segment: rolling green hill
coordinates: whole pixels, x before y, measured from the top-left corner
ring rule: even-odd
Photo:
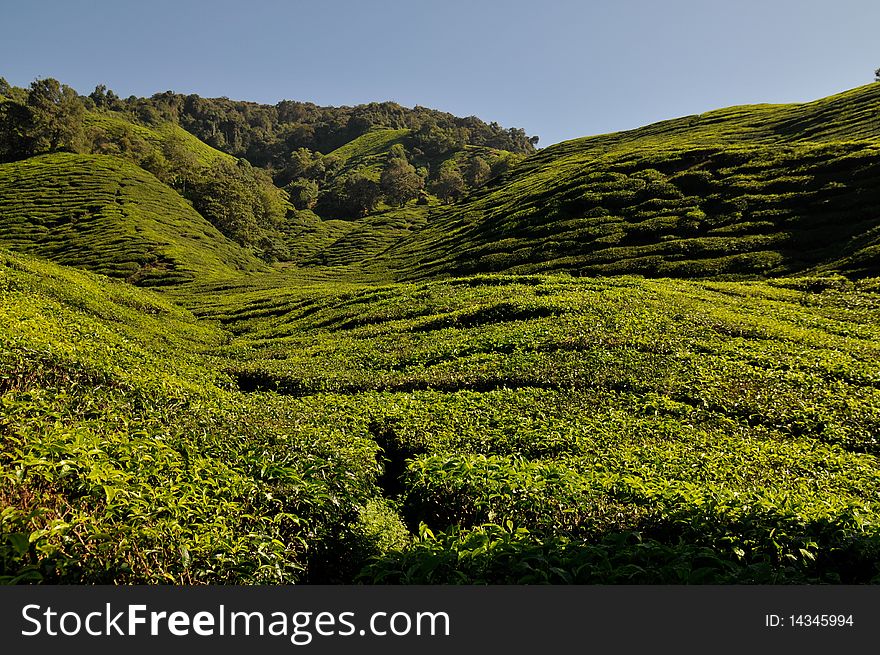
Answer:
[[[162,149],[170,140],[192,155],[194,161],[201,166],[208,166],[219,160],[235,161],[235,158],[206,144],[173,122],[164,122],[154,126],[146,126],[132,121],[124,115],[109,111],[90,111],[85,114],[84,122],[86,129],[105,133],[111,141],[118,141],[132,134],[154,148]]]
[[[580,139],[550,147],[529,158],[507,176],[476,192],[454,208],[433,214],[425,230],[397,246],[389,263],[405,276],[501,270],[523,272],[562,270],[584,275],[634,273],[652,276],[700,277],[777,275],[810,270],[837,270],[856,275],[876,275],[880,268],[880,217],[875,209],[880,196],[880,85],[874,84],[819,101],[800,105],[737,107],[669,121],[627,132]]]
[[[127,161],[109,156],[58,153],[0,165],[0,244],[17,250],[38,254],[64,264],[86,268],[142,285],[163,285],[219,276],[228,276],[244,270],[259,271],[262,264],[248,251],[224,237],[180,196],[149,173]]]
[[[362,509],[368,501],[374,461],[369,443],[355,435],[344,444],[338,443],[338,428],[316,414],[308,415],[234,391],[230,378],[208,363],[205,353],[218,347],[229,335],[154,293],[93,274],[0,250],[0,553],[0,582],[137,583],[288,583],[303,579],[313,547],[341,550],[340,538],[365,542],[363,557],[375,552],[363,536],[371,516],[382,516],[381,506],[371,502],[369,515]],[[341,456],[347,465],[330,472],[328,456]]]
[[[658,583],[880,583],[880,110],[880,83],[803,105],[737,107],[548,147],[449,205],[430,198],[343,221],[277,206],[259,239],[279,239],[290,258],[270,266],[217,231],[183,196],[139,165],[131,134],[159,151],[171,141],[186,153],[166,178],[183,191],[187,158],[202,167],[198,200],[221,219],[235,220],[278,199],[245,162],[232,160],[169,123],[147,127],[107,111],[86,118],[125,145],[125,157],[55,152],[0,165],[0,583]],[[274,149],[329,125],[320,108],[299,104],[251,107],[279,132],[252,135],[243,124],[246,105],[165,94],[155,101],[170,115],[189,102],[185,116],[220,141],[243,149],[251,137]],[[411,129],[366,129],[400,109],[389,103],[327,132],[322,143],[358,133],[336,152],[335,176],[362,167],[377,173],[396,143],[419,165],[503,153],[473,144],[418,154]],[[223,133],[214,109],[241,118]]]
[[[423,283],[370,285],[266,275],[193,285],[160,294],[70,268],[0,251],[0,501],[0,574],[3,580],[93,583],[466,582],[633,582],[662,583],[877,582],[880,533],[878,438],[880,427],[880,301],[877,283],[822,278],[733,283],[619,278],[592,281],[564,276],[481,276]]]
[[[383,129],[379,128],[370,131],[350,141],[344,145],[329,153],[345,164],[353,160],[356,164],[361,163],[367,158],[385,154],[396,143],[402,143],[404,138],[412,131],[405,129]]]

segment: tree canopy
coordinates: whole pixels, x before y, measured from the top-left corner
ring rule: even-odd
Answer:
[[[388,161],[382,172],[380,179],[381,189],[389,203],[400,206],[405,205],[408,201],[416,199],[426,183],[424,178],[418,174],[416,168],[409,163],[405,157],[393,156]]]

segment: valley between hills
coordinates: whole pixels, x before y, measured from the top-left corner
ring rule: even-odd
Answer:
[[[671,584],[872,583],[880,576],[880,82],[805,104],[738,106],[540,148],[523,130],[392,102],[337,108],[287,101],[270,105],[168,93],[122,99],[102,86],[86,97],[54,80],[38,80],[26,90],[0,80],[0,580],[6,583],[139,584],[515,584],[626,583]]]

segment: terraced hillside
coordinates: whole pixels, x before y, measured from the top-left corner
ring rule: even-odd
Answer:
[[[350,141],[344,145],[334,150],[330,154],[338,159],[344,164],[352,163],[356,165],[366,163],[367,158],[384,156],[394,144],[402,144],[404,140],[412,131],[407,129],[374,129]]]
[[[880,580],[880,468],[877,461],[880,427],[880,296],[877,281],[814,278],[742,283],[528,276],[474,277],[418,284],[370,285],[263,276],[178,288],[161,296],[38,260],[5,254],[0,263],[0,398],[2,533],[0,544],[5,579],[80,582],[291,582],[864,582]]]
[[[410,129],[387,129],[375,128],[370,131],[352,140],[328,154],[342,161],[344,171],[363,166],[372,171],[377,178],[392,146],[399,144],[409,148],[417,147]],[[432,156],[421,155],[415,158],[414,162],[419,165],[426,165],[437,170],[448,160],[454,160],[458,166],[464,169],[472,158],[479,155],[487,158],[500,157],[511,154],[505,151],[484,146],[465,145],[459,148],[453,148],[446,152]]]
[[[134,122],[124,115],[109,111],[101,112],[90,111],[85,114],[84,125],[87,130],[103,133],[110,142],[118,142],[123,139],[129,139],[133,136],[154,148],[167,148],[170,142],[189,153],[196,164],[202,166],[209,166],[219,160],[235,161],[233,157],[214,148],[203,142],[176,124],[167,121],[153,126],[147,126]]]
[[[361,265],[384,253],[405,239],[416,233],[425,225],[427,218],[441,203],[434,195],[426,191],[422,194],[420,203],[410,202],[404,207],[391,206],[385,202],[378,203],[377,209],[363,218],[343,214],[334,219],[324,219],[308,209],[290,214],[286,227],[286,245],[291,254],[291,261],[302,266],[346,266]],[[328,156],[341,162],[339,169],[323,182],[330,187],[356,170],[378,183],[383,168],[389,160],[392,147],[396,145],[408,148],[411,155],[417,147],[412,137],[412,130],[373,129],[333,151]],[[496,162],[512,156],[507,152],[483,146],[466,145],[438,155],[412,156],[412,164],[437,172],[443,165],[453,165],[465,172],[475,159]],[[321,212],[321,202],[314,212]]]
[[[313,211],[280,211],[262,237],[282,239],[291,259],[270,266],[223,236],[178,193],[127,159],[105,155],[47,154],[0,166],[0,582],[111,583],[879,583],[880,577],[880,199],[880,84],[812,103],[734,108],[563,144],[541,151],[456,204],[434,200],[379,210],[357,220],[323,220]],[[344,170],[380,165],[408,130],[372,130],[343,147]],[[267,202],[278,196],[247,194],[247,164],[235,164],[225,178],[240,194],[203,184],[211,207],[222,217],[226,202]],[[99,116],[124,139],[131,129],[156,148],[167,135],[108,113]],[[187,136],[182,147],[205,167],[226,157]]]
[[[352,432],[369,435],[381,448],[379,486],[416,538],[408,547],[391,549],[361,571],[361,580],[391,582],[716,582],[877,580],[877,461],[880,418],[877,280],[854,284],[842,278],[781,280],[771,283],[655,281],[626,278],[595,280],[541,276],[471,277],[406,285],[289,288],[283,293],[268,287],[207,288],[187,300],[198,314],[219,320],[238,337],[218,351],[220,362],[246,392],[281,393],[290,402],[350,416]]]
[[[0,244],[21,251],[39,254],[61,263],[86,268],[142,285],[172,284],[200,278],[232,275],[241,270],[258,271],[262,265],[251,253],[227,239],[175,192],[144,170],[125,160],[109,156],[58,153],[0,165]]]
[[[397,246],[387,262],[404,275],[425,276],[440,273],[563,270],[584,275],[634,273],[652,276],[700,277],[777,275],[810,270],[838,270],[857,275],[876,274],[880,267],[880,216],[876,211],[880,171],[880,85],[874,84],[804,105],[737,107],[669,121],[628,132],[580,139],[550,147],[527,159],[508,176],[489,185],[452,209],[432,215],[427,229]]]
[[[228,335],[153,293],[86,272],[0,251],[0,582],[145,583],[291,582],[303,578],[313,548],[336,546],[339,535],[370,544],[357,524],[370,490],[357,488],[374,473],[375,462],[368,442],[354,437],[340,444],[338,428],[318,414],[306,415],[232,391],[229,378],[207,363],[202,353],[218,347]],[[372,504],[370,516],[382,516],[381,507]],[[332,457],[341,457],[345,467],[332,464]]]

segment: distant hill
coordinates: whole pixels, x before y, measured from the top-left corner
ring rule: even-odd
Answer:
[[[142,169],[127,161],[113,156],[58,153],[0,165],[0,245],[50,258],[59,263],[86,268],[142,285],[169,284],[259,270],[264,265],[250,252],[225,237],[173,190]]]
[[[855,275],[876,275],[880,269],[880,215],[875,211],[880,197],[880,84],[873,84],[828,98],[799,105],[765,105],[736,107],[664,122],[631,131],[579,139],[552,146],[532,156],[506,176],[469,195],[461,204],[433,213],[424,230],[395,247],[388,262],[404,275],[427,276],[439,273],[562,270],[584,275],[634,273],[652,276],[700,277],[777,275],[809,270],[836,270]]]
[[[629,131],[575,139],[538,151],[523,130],[430,110],[383,103],[334,108],[289,101],[268,105],[169,93],[123,100],[100,87],[86,99],[54,81],[34,90],[7,88],[0,104],[0,152],[30,179],[8,184],[4,199],[14,210],[1,220],[17,226],[1,242],[55,258],[68,251],[67,261],[146,283],[197,278],[201,271],[248,270],[273,262],[305,268],[345,268],[345,277],[360,271],[371,277],[411,279],[490,272],[526,273],[560,271],[585,276],[631,274],[653,277],[754,278],[813,272],[868,276],[880,274],[880,116],[880,84],[872,84],[810,103],[733,107],[665,121]],[[58,194],[58,188],[81,187],[74,176],[92,174],[88,185],[103,187],[96,179],[109,173],[104,163],[89,174],[90,159],[77,160],[82,170],[64,168],[57,179],[42,170],[51,160],[19,169],[32,155],[60,150],[117,156],[130,162],[122,177],[145,171],[158,201],[143,206],[141,194],[128,198],[131,215],[163,216],[171,206],[176,227],[148,247],[139,231],[125,247],[114,231],[118,261],[110,260],[97,235],[62,243],[61,221],[52,218],[53,229],[21,228],[31,220],[19,201],[17,185],[54,217],[91,211],[83,198]],[[63,114],[69,125],[66,135],[29,134],[32,106]],[[194,239],[190,253],[177,236],[201,232],[206,221],[225,239]],[[398,182],[382,178],[394,165],[410,187],[406,195],[395,197]],[[51,102],[27,104],[29,93],[49,94]]]
[[[495,122],[487,123],[475,116],[458,117],[446,112],[419,106],[408,108],[394,102],[376,102],[351,106],[320,106],[313,103],[284,100],[272,105],[220,98],[203,98],[194,94],[185,95],[169,91],[146,98],[131,98],[124,100],[100,95],[94,98],[100,105],[115,107],[145,116],[152,113],[177,123],[210,145],[236,156],[247,158],[257,165],[265,165],[278,156],[300,148],[306,148],[326,154],[376,128],[424,130],[465,144],[486,146],[523,154],[534,152],[538,137],[528,137],[522,128],[503,128]]]
[[[343,107],[324,107],[291,100],[269,105],[167,92],[147,98],[120,98],[101,84],[86,97],[52,78],[36,80],[27,88],[13,87],[0,77],[0,164],[58,152],[118,156],[140,166],[181,196],[224,235],[268,262],[287,261],[298,263],[339,262],[339,256],[326,256],[320,252],[350,232],[359,232],[358,248],[334,247],[347,262],[376,254],[374,244],[383,248],[410,234],[410,228],[385,230],[386,221],[360,221],[368,216],[384,214],[403,205],[421,205],[403,212],[415,215],[417,224],[437,198],[453,200],[518,164],[526,155],[535,151],[536,137],[528,137],[522,128],[507,128],[472,117],[461,118],[424,107],[406,108],[392,102]],[[384,170],[397,165],[398,176],[381,180]]]
[[[117,143],[123,139],[133,136],[160,150],[167,149],[170,143],[174,143],[190,154],[199,165],[208,166],[220,160],[235,161],[235,158],[206,144],[176,124],[169,122],[162,122],[155,125],[143,125],[135,122],[123,114],[112,112],[87,111],[85,115],[84,123],[87,130],[95,130],[107,135],[109,143]]]

